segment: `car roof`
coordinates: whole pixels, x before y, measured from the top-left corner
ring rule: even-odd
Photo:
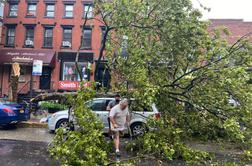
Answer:
[[[93,98],[93,100],[116,100],[113,98],[105,97],[102,97],[98,98]]]

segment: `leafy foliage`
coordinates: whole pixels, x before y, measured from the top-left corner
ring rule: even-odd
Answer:
[[[173,121],[173,125],[170,128],[171,132],[163,131],[162,133],[152,132],[146,134],[145,139],[149,141],[148,145],[143,143],[144,153],[148,152],[167,153],[168,158],[172,158],[176,142],[166,142],[170,137],[166,134],[179,129],[182,134],[175,134],[178,138],[198,137],[205,140],[210,140],[223,139],[243,144],[244,149],[250,150],[249,146],[251,138],[251,125],[252,119],[251,108],[252,104],[251,89],[249,69],[251,65],[251,46],[248,40],[248,35],[244,34],[237,42],[233,43],[227,42],[229,32],[226,28],[220,27],[211,31],[207,29],[211,22],[201,21],[201,13],[197,10],[193,8],[190,0],[156,0],[110,1],[96,0],[95,3],[97,10],[106,26],[107,29],[111,30],[111,38],[107,39],[106,44],[106,55],[110,61],[109,69],[113,77],[112,82],[113,89],[128,93],[128,95],[138,99],[142,102],[142,105],[153,102],[157,103],[159,109],[163,114],[162,121],[169,119]],[[168,150],[155,148],[155,146],[166,148]],[[159,140],[158,142],[153,141],[153,137]],[[233,99],[235,104],[230,104]]]
[[[85,105],[85,101],[91,100],[94,94],[94,90],[90,88],[82,88],[78,93],[77,97],[74,103],[74,107],[75,113],[76,118],[79,129],[75,131],[71,131],[66,133],[61,129],[57,129],[56,135],[52,143],[53,147],[49,149],[52,156],[53,156],[60,161],[61,165],[80,165],[78,166],[87,165],[103,165],[107,163],[107,158],[108,146],[104,139],[103,132],[102,134],[103,128],[103,124],[99,120],[95,114]]]
[[[58,103],[50,102],[42,102],[40,106],[41,109],[48,109],[63,110],[68,109],[68,106],[67,105],[63,105]]]
[[[172,124],[172,120],[168,118],[161,118],[163,119],[159,120],[150,119],[148,123],[150,128],[154,129],[153,131],[145,133],[144,137],[139,137],[135,140],[127,145],[127,150],[140,153],[143,154],[149,154],[154,155],[157,159],[161,160],[166,159],[166,160],[181,159],[185,160],[187,163],[196,164],[204,164],[204,160],[209,159],[211,159],[211,155],[205,152],[194,150],[185,145],[181,139],[182,134],[183,131],[179,128],[175,128]]]
[[[160,121],[150,121],[147,125],[156,129],[147,133],[141,138],[137,139],[138,143],[133,143],[131,147],[138,155],[149,155],[154,154],[162,160],[169,160],[182,157],[185,161],[200,163],[204,159],[209,157],[207,153],[196,151],[185,146],[183,138],[197,137],[204,140],[211,140],[222,139],[240,144],[247,156],[251,158],[252,146],[252,117],[251,110],[252,106],[251,85],[247,83],[250,79],[249,69],[251,64],[251,54],[252,48],[247,39],[247,35],[242,36],[236,43],[227,43],[229,33],[226,28],[217,28],[212,31],[208,30],[209,22],[201,21],[201,13],[193,8],[190,0],[115,0],[111,1],[103,0],[94,0],[96,13],[98,17],[94,19],[104,24],[105,32],[97,63],[96,69],[98,69],[106,47],[106,56],[111,64],[105,66],[112,76],[111,84],[113,90],[121,92],[140,101],[142,106],[155,102],[162,114]],[[51,153],[61,160],[63,164],[84,165],[104,165],[106,161],[105,143],[102,141],[101,132],[102,125],[97,120],[83,104],[90,96],[84,90],[77,98],[75,106],[79,125],[83,126],[80,131],[71,132],[66,135],[71,139],[64,140],[63,133],[59,132],[55,140],[56,148],[52,149]]]

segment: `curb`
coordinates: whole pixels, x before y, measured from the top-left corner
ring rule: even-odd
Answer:
[[[48,124],[47,123],[43,123],[37,122],[25,121],[27,122],[21,122],[17,125],[18,127],[29,128],[47,128],[48,126]]]

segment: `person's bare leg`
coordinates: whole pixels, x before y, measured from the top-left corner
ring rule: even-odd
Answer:
[[[118,151],[119,153],[119,142],[120,144],[119,136],[119,132],[116,132],[114,136],[114,145],[117,153]]]

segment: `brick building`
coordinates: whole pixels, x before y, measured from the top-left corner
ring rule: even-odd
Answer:
[[[8,0],[4,8],[2,40],[0,54],[0,95],[8,94],[11,71],[11,64],[17,60],[21,65],[21,74],[19,79],[18,94],[25,94],[29,92],[30,88],[29,80],[33,80],[32,87],[33,91],[39,91],[75,90],[80,79],[74,64],[76,54],[81,42],[82,44],[79,58],[78,60],[83,77],[88,80],[93,80],[94,76],[93,72],[95,61],[98,55],[102,38],[103,30],[103,26],[98,20],[88,20],[86,26],[82,28],[86,11],[88,17],[92,17],[92,0],[18,0]],[[32,60],[43,60],[43,68],[41,76],[32,76]],[[83,37],[81,40],[81,34],[84,28]]]
[[[3,21],[2,17],[0,15],[0,34],[1,34],[2,34]],[[1,35],[0,35],[0,44],[2,39],[1,36]]]
[[[94,80],[94,75],[93,71],[95,62],[99,53],[103,32],[103,26],[98,20],[89,20],[84,28],[83,37],[81,40],[82,27],[86,13],[88,17],[92,17],[92,0],[8,0],[4,6],[3,25],[3,29],[1,34],[0,57],[0,96],[9,93],[11,70],[11,64],[18,60],[21,66],[21,74],[19,79],[18,94],[26,94],[31,90],[40,92],[44,91],[75,90],[80,79],[76,71],[74,62],[77,50],[82,42],[79,59],[78,59],[83,77],[88,80]],[[241,20],[231,20],[221,19],[219,20],[211,20],[212,22],[210,29],[214,27],[223,25],[229,28],[232,34],[229,39],[231,43],[243,35],[252,30],[252,23]],[[43,71],[41,76],[32,76],[32,62],[35,60],[43,60]],[[103,73],[102,67],[98,73]],[[88,71],[91,65],[91,72]],[[29,85],[32,79],[32,86]]]
[[[217,27],[224,27],[228,28],[230,32],[230,36],[228,36],[227,41],[228,39],[229,43],[233,43],[237,41],[238,39],[247,34],[252,32],[252,22],[246,22],[242,20],[244,19],[211,19],[211,25],[209,27],[210,30]],[[251,40],[251,36],[252,35],[248,36]],[[224,35],[223,36],[224,38]]]

